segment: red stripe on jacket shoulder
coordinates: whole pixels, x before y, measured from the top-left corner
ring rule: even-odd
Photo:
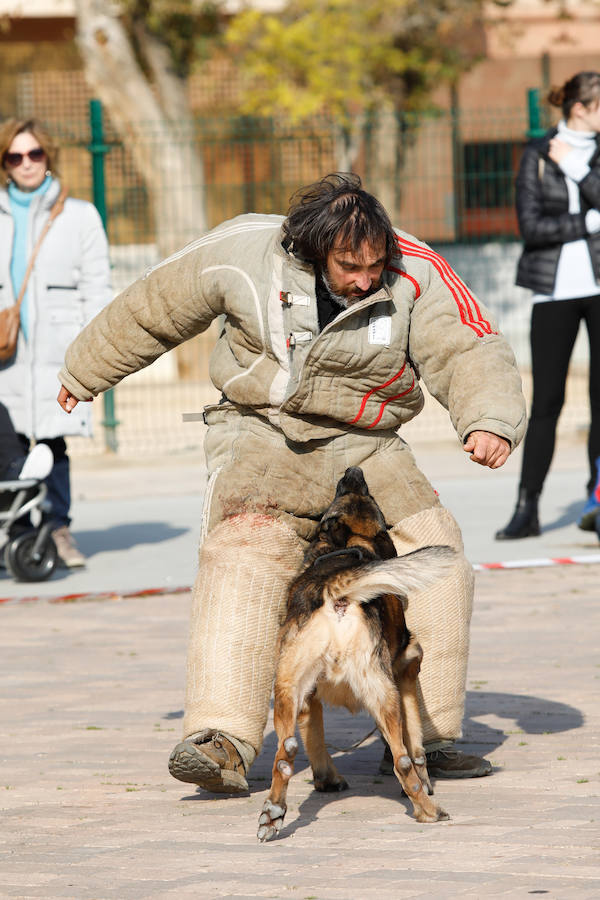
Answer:
[[[453,297],[459,311],[461,321],[475,332],[479,338],[487,334],[498,334],[493,330],[489,321],[484,318],[474,296],[456,273],[442,256],[430,249],[397,236],[398,245],[403,255],[424,259],[432,264],[440,276]]]
[[[415,289],[415,301],[419,298],[421,292],[419,283],[415,278],[404,271],[392,266],[388,266],[388,270],[393,272],[409,280],[413,285]]]

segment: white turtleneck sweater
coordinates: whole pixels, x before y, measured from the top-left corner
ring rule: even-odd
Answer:
[[[583,238],[563,244],[558,264],[554,288],[552,295],[533,294],[533,302],[570,299],[600,294],[600,286],[594,276],[587,242]],[[570,213],[575,214],[581,211],[578,184],[590,171],[589,162],[596,148],[596,133],[578,131],[568,128],[563,119],[558,125],[558,138],[573,148],[565,157],[559,165],[565,177],[568,191]],[[589,233],[600,231],[600,211],[591,208],[586,214],[586,227]]]

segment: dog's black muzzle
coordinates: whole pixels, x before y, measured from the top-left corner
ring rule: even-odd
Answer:
[[[369,492],[362,469],[356,466],[346,468],[345,474],[339,481],[336,490],[336,498],[352,493],[360,495],[367,496]]]

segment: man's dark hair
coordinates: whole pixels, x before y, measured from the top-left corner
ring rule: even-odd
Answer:
[[[332,173],[313,184],[299,189],[292,197],[287,217],[283,225],[284,243],[297,257],[315,264],[324,266],[329,253],[338,242],[345,249],[356,253],[365,241],[372,247],[383,246],[387,265],[394,254],[398,252],[396,235],[388,215],[381,203],[372,195],[362,189],[360,176],[352,173]]]

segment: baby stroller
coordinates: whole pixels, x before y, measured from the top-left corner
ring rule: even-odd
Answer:
[[[47,498],[47,488],[43,480],[50,473],[53,463],[53,454],[46,444],[37,444],[26,459],[18,478],[0,482],[0,550],[3,554],[4,564],[9,573],[18,581],[31,582],[46,580],[54,571],[57,564],[57,550],[51,535],[53,523],[49,515],[44,521],[42,515],[51,513],[51,507]]]

